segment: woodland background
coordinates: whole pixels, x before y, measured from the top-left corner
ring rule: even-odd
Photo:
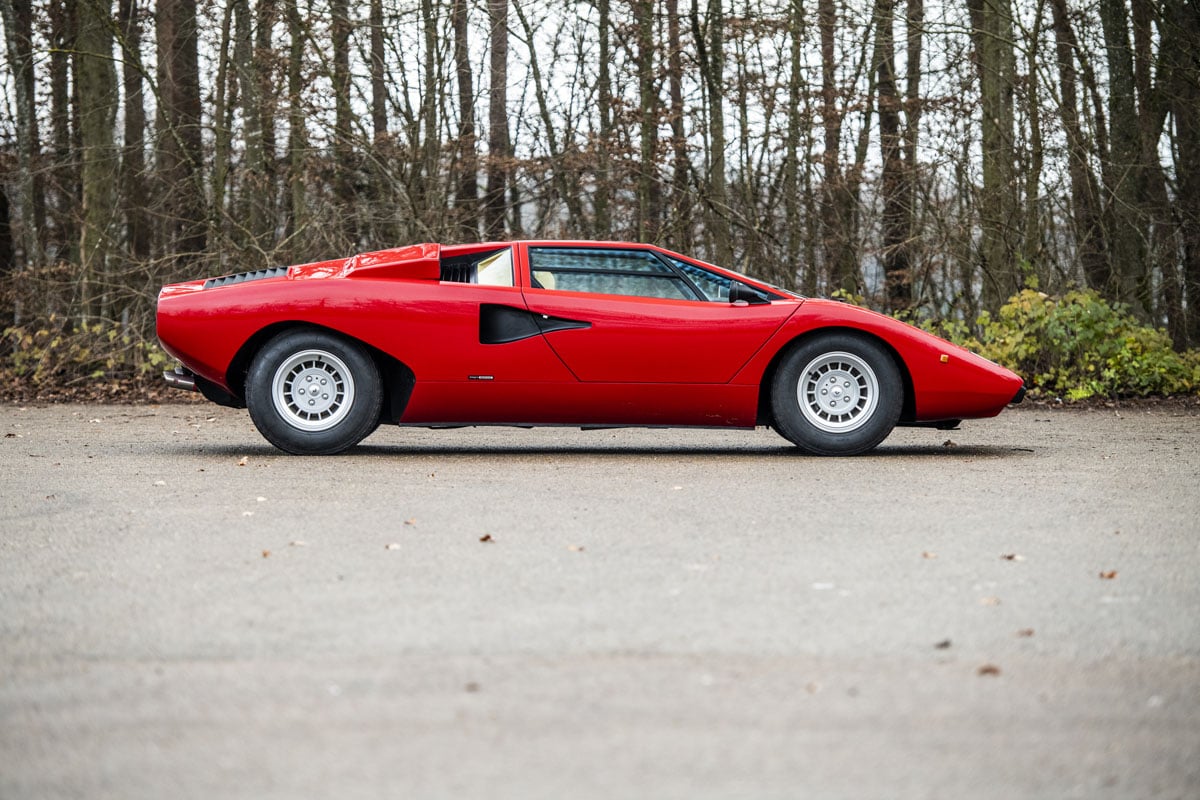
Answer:
[[[54,0],[0,0],[6,60],[0,78],[0,315],[15,372],[86,381],[125,367],[152,369],[165,357],[153,347],[153,299],[164,282],[334,257],[419,241],[459,242],[527,237],[616,239],[658,243],[808,294],[830,294],[977,336],[1009,298],[1087,290],[1085,306],[1112,309],[1148,328],[1163,328],[1177,351],[1200,344],[1200,0],[518,0]]]

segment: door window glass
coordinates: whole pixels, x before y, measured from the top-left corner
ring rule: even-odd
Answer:
[[[675,299],[700,300],[691,286],[674,270],[649,251],[605,249],[530,247],[529,252],[530,267],[535,287],[568,291]]]

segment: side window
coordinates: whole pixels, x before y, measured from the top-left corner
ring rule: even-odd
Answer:
[[[673,257],[669,259],[696,287],[708,300],[719,302],[729,302],[731,288],[736,282],[745,290],[766,301],[772,299],[770,295],[741,282],[680,259]]]
[[[714,273],[695,265],[675,258],[671,258],[672,263],[687,275],[688,277],[708,300],[728,302],[732,280],[725,276]]]
[[[529,251],[530,268],[535,287],[565,291],[690,300],[699,299],[690,285],[676,272],[650,252],[637,250],[531,247]]]
[[[446,282],[469,283],[494,286],[514,286],[511,247],[442,259],[440,280]]]

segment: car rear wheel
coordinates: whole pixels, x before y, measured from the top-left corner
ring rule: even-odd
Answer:
[[[903,398],[903,385],[899,369],[890,355],[880,343],[852,333],[827,333],[802,342],[786,355],[777,372],[771,390],[771,406],[776,430],[806,452],[822,455],[855,455],[871,450],[890,434],[900,415]]]
[[[322,331],[296,330],[282,333],[268,342],[253,360],[246,381],[246,403],[253,422],[264,437],[280,449],[296,454],[335,454],[354,446],[374,430],[378,423],[382,399],[380,375],[374,361],[360,344]]]

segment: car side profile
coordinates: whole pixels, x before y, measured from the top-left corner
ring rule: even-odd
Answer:
[[[287,453],[333,455],[354,446],[384,422],[405,426],[538,425],[750,428],[768,424],[807,453],[850,456],[874,449],[898,424],[950,428],[963,419],[994,416],[1024,394],[1021,377],[958,346],[895,319],[840,302],[806,298],[728,270],[651,245],[609,242],[522,241],[448,246],[425,244],[359,254],[349,258],[249,272],[164,286],[157,301],[157,332],[164,347],[181,365],[164,376],[173,387],[195,390],[222,406],[245,407],[263,437]]]

